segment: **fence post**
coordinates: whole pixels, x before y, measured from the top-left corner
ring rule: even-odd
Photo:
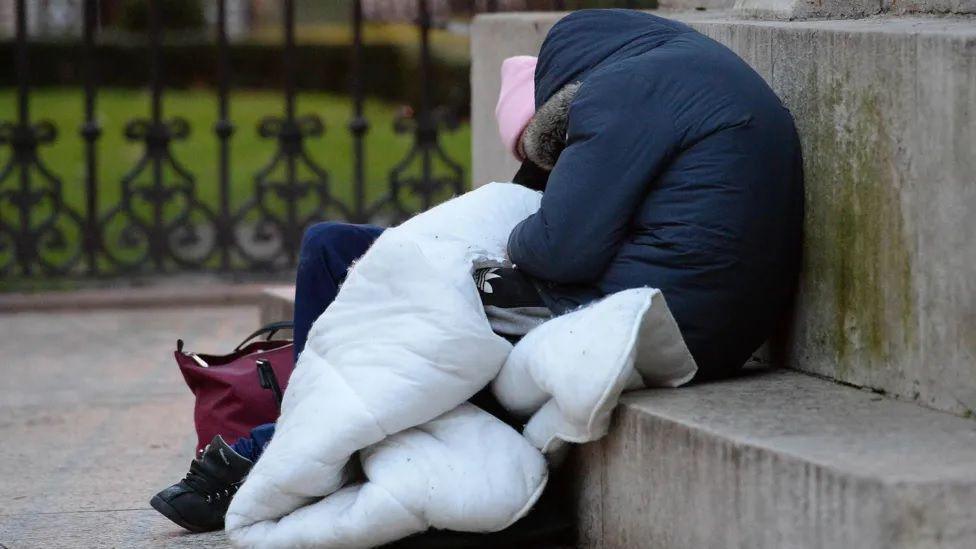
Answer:
[[[422,144],[425,154],[422,155],[422,181],[427,184],[433,180],[431,156],[425,151],[431,142],[436,140],[437,124],[431,111],[431,93],[430,89],[431,77],[431,65],[429,39],[431,23],[428,0],[418,0],[420,35],[421,76],[421,90],[420,107],[417,120],[418,124],[417,138]],[[432,204],[432,193],[422,193],[422,210],[428,210]]]
[[[353,105],[353,116],[349,123],[348,128],[353,138],[353,170],[354,200],[353,209],[354,221],[364,223],[368,221],[366,212],[365,179],[365,158],[364,139],[370,125],[364,114],[364,93],[362,53],[363,48],[362,37],[363,15],[361,0],[353,0],[352,13],[353,39],[350,68],[351,73],[351,89]]]
[[[218,119],[215,124],[214,131],[219,141],[218,163],[219,181],[219,208],[216,228],[217,245],[220,251],[220,269],[227,272],[231,267],[231,250],[234,240],[234,235],[230,210],[230,163],[229,141],[234,131],[234,126],[230,119],[229,104],[229,67],[226,22],[226,0],[218,0],[217,21],[218,25],[217,40],[218,115]]]
[[[273,268],[282,266],[277,263],[282,257],[289,267],[295,265],[304,227],[328,209],[337,210],[342,217],[347,219],[352,216],[347,206],[333,197],[328,186],[329,174],[309,156],[304,146],[304,138],[321,136],[325,127],[317,115],[297,116],[295,104],[296,84],[294,33],[294,0],[283,0],[284,43],[283,59],[285,107],[284,117],[266,117],[258,124],[261,137],[277,139],[277,148],[272,158],[254,176],[254,196],[248,199],[237,213],[237,219],[243,221],[250,215],[256,216],[254,233],[257,240],[269,241],[277,235],[282,245],[276,250],[259,257],[251,253],[241,244],[237,248],[251,265]],[[306,196],[314,200],[312,213],[299,215],[298,201]],[[272,196],[284,202],[285,213],[283,219],[268,200]],[[283,162],[285,172],[283,181],[277,173]],[[310,174],[299,179],[299,167]]]
[[[98,180],[96,143],[101,134],[101,127],[95,117],[96,96],[97,92],[95,51],[94,50],[94,35],[98,20],[98,0],[85,0],[84,5],[83,40],[84,62],[84,101],[85,119],[80,129],[80,134],[85,143],[85,189],[86,193],[85,216],[85,232],[83,243],[87,260],[89,274],[98,274],[98,254],[102,246],[101,228],[98,218]]]
[[[24,276],[32,274],[32,259],[35,242],[31,232],[31,211],[29,167],[33,153],[33,138],[30,126],[29,109],[29,63],[27,46],[26,13],[26,0],[17,0],[15,9],[16,23],[17,108],[17,122],[12,136],[14,160],[19,166],[20,198],[17,204],[19,216],[19,234],[15,240],[17,258]]]
[[[163,69],[162,40],[162,25],[160,9],[161,0],[149,0],[150,58],[151,117],[148,137],[149,151],[152,170],[152,194],[153,220],[150,235],[150,254],[158,270],[163,270],[166,245],[166,236],[163,229],[164,197],[163,165],[161,155],[165,133],[162,122],[162,73]]]
[[[283,4],[284,8],[285,41],[284,50],[284,74],[286,117],[285,132],[297,131],[295,117],[294,24],[294,0],[284,0]],[[294,265],[301,236],[301,228],[297,226],[297,193],[290,193],[286,200],[287,220],[287,228],[285,232],[284,244],[288,252],[289,265]],[[296,154],[287,154],[286,159],[286,179],[288,187],[295,188],[297,183],[296,160]],[[301,144],[301,139],[296,139],[296,144]]]

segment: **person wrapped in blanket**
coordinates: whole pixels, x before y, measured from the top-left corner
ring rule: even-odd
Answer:
[[[660,289],[698,366],[698,380],[732,375],[768,337],[788,306],[799,271],[803,216],[803,177],[799,142],[791,114],[758,74],[730,50],[681,23],[631,10],[581,10],[562,18],[549,32],[537,57],[520,56],[504,60],[496,117],[503,144],[522,164],[512,181],[543,192],[540,209],[514,228],[507,250],[515,268],[483,269],[473,273],[488,317],[494,331],[514,341],[547,319],[624,289],[647,286]],[[182,526],[195,532],[221,528],[228,501],[273,433],[273,425],[265,425],[230,446],[219,437],[193,463],[186,479],[154,496],[152,506]],[[302,245],[296,285],[294,349],[300,352],[313,322],[332,301],[352,261],[361,256],[384,229],[372,226],[325,223],[309,228]],[[489,397],[476,403],[496,413]]]
[[[150,501],[152,507],[180,526],[193,532],[220,530],[231,498],[274,434],[275,425],[270,423],[254,427],[249,436],[240,438],[230,444],[218,435],[191,464],[190,471],[183,480],[159,492]],[[334,300],[349,269],[384,231],[383,227],[324,221],[308,228],[301,244],[296,276],[294,318],[294,346],[296,358],[304,347],[312,324]],[[516,268],[494,267],[475,270],[473,276],[492,330],[514,343],[530,330],[553,316],[540,294],[535,281]],[[510,120],[514,117],[522,120],[514,125],[524,127],[534,112],[532,71],[535,65],[535,58],[506,62],[505,90],[498,117]],[[515,176],[514,182],[539,188],[542,171],[525,169]],[[499,416],[504,413],[486,389],[471,400]]]

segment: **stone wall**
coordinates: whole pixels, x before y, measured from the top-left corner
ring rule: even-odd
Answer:
[[[881,14],[915,14],[919,13],[942,14],[976,14],[976,0],[735,0],[734,6],[736,14],[745,17],[769,18],[774,19],[849,18],[870,16]]]
[[[535,13],[531,14],[513,14],[483,15],[476,18],[471,33],[471,78],[472,100],[471,109],[472,131],[472,184],[476,187],[492,181],[509,181],[519,166],[518,162],[504,150],[501,144],[494,117],[494,111],[500,88],[499,70],[503,59],[515,55],[537,55],[546,33],[551,26],[565,14],[558,13]]]
[[[776,346],[785,365],[862,386],[866,386],[954,413],[972,414],[976,407],[976,227],[976,24],[969,18],[884,17],[861,20],[788,22],[746,20],[697,13],[673,15],[733,49],[762,75],[794,113],[804,149],[807,192],[805,262],[795,318],[790,335]],[[472,106],[474,181],[508,180],[517,166],[499,146],[493,118],[500,61],[510,55],[535,53],[558,14],[515,14],[478,17],[473,30]]]

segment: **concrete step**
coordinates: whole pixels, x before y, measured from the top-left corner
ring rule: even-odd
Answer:
[[[762,75],[793,112],[803,142],[807,192],[805,262],[792,333],[773,345],[781,364],[870,388],[964,416],[976,412],[976,245],[976,153],[976,25],[972,18],[879,17],[860,20],[797,21],[756,21],[698,12],[664,14],[684,21],[735,51]],[[517,14],[479,15],[472,28],[472,73],[473,183],[511,179],[515,167],[499,143],[493,113],[498,91],[500,61],[509,55],[536,54],[545,34],[561,14]]]
[[[625,396],[608,437],[580,448],[574,460],[581,547],[604,548],[658,547],[671,549],[732,548],[750,549],[823,548],[847,549],[976,548],[976,422],[796,372],[775,369],[735,380],[677,389],[642,391]]]
[[[279,286],[271,286],[264,288],[258,297],[257,302],[259,309],[259,316],[261,324],[264,325],[274,322],[292,320],[294,311],[294,286],[284,285]]]

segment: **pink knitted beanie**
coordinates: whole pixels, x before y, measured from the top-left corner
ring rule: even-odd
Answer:
[[[518,143],[520,136],[534,114],[535,110],[534,95],[534,76],[537,58],[532,56],[515,56],[504,59],[501,69],[501,88],[495,112],[501,139],[505,148],[519,160],[523,159],[518,150]]]

